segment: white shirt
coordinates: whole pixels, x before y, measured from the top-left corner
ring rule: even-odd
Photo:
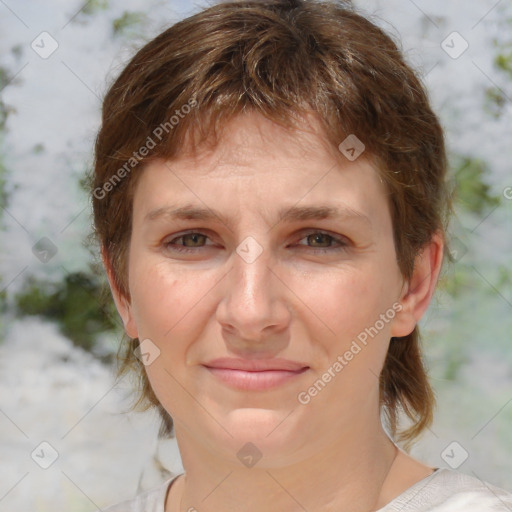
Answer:
[[[475,477],[447,468],[437,468],[435,472],[413,485],[377,512],[512,512],[512,493],[482,481]],[[140,494],[133,499],[105,508],[102,512],[165,512],[165,503],[168,490],[171,484],[179,475],[175,475],[158,487]]]

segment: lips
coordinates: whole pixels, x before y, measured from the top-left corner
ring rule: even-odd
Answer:
[[[210,361],[203,365],[214,376],[229,386],[242,390],[264,390],[276,387],[284,384],[296,378],[308,370],[309,366],[303,363],[282,359],[252,359],[221,358]]]
[[[255,372],[273,370],[296,371],[309,367],[307,364],[284,359],[251,359],[229,358],[218,358],[203,365],[212,368],[217,368],[250,371]]]

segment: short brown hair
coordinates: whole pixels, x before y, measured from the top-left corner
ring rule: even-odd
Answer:
[[[431,240],[435,232],[445,233],[450,205],[445,182],[447,163],[443,132],[438,119],[431,109],[425,88],[392,39],[366,17],[358,14],[350,3],[324,0],[250,0],[219,3],[173,25],[140,49],[108,90],[103,102],[102,121],[95,148],[95,164],[91,187],[96,235],[112,266],[115,283],[128,300],[127,265],[131,226],[133,195],[140,170],[153,158],[175,158],[183,147],[211,141],[215,146],[220,131],[232,117],[247,111],[256,111],[289,130],[306,114],[315,114],[320,121],[328,141],[337,147],[349,134],[355,134],[366,146],[365,156],[373,159],[387,187],[392,215],[397,262],[404,278],[410,278],[416,254]],[[391,434],[407,445],[432,422],[434,397],[421,356],[419,331],[417,326],[409,336],[392,339],[380,379],[380,399]],[[123,346],[124,358],[119,374],[134,365],[142,380],[139,403],[158,407],[169,428],[173,421],[165,412],[153,393],[143,367],[133,353],[138,339]],[[398,416],[401,408],[412,422],[409,428],[398,432]],[[180,113],[179,122],[171,122]]]

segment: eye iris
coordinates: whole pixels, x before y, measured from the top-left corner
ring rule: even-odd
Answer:
[[[312,240],[315,244],[315,242],[320,241],[320,245],[322,242],[321,243],[322,238],[326,241],[326,245],[323,245],[328,247],[329,245],[329,239],[330,239],[329,235],[324,234],[320,233],[316,233],[308,236],[309,241],[311,241]]]
[[[183,241],[185,246],[192,247],[199,246],[202,244],[196,244],[197,241],[205,238],[205,235],[200,234],[196,233],[191,233],[193,234],[188,234],[183,236]],[[193,241],[193,245],[188,245],[185,240],[191,240]]]

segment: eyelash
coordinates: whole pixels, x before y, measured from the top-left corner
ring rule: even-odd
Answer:
[[[306,233],[299,241],[312,235],[323,235],[328,237],[335,243],[339,245],[337,248],[336,246],[325,248],[319,248],[311,247],[301,244],[303,247],[307,247],[318,253],[325,253],[334,251],[345,250],[349,244],[343,239],[330,234],[330,233],[319,230],[313,230]],[[190,231],[181,234],[167,242],[168,241],[163,241],[163,245],[166,249],[182,253],[195,253],[199,249],[206,247],[206,246],[191,248],[172,244],[178,240],[188,235],[200,235],[209,238],[206,234],[199,231]],[[171,250],[170,246],[173,246]]]

